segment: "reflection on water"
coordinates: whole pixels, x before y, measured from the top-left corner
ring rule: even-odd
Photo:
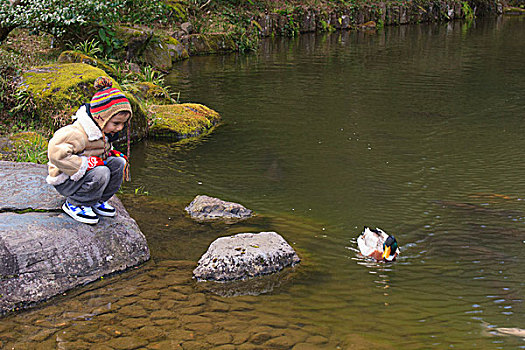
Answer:
[[[106,344],[114,348],[217,348],[372,349],[471,348],[496,349],[525,348],[519,330],[525,328],[523,266],[525,202],[523,171],[525,140],[521,128],[523,122],[525,77],[525,20],[518,17],[478,20],[470,26],[459,23],[388,28],[375,34],[349,32],[265,42],[259,55],[196,57],[181,63],[169,81],[182,98],[203,103],[219,111],[225,121],[210,137],[183,145],[151,140],[133,147],[133,182],[127,190],[143,187],[150,196],[123,196],[123,201],[148,238],[154,260],[140,268],[87,286],[34,310],[5,318],[0,325],[0,345],[33,348],[38,344],[68,348]],[[209,244],[220,235],[275,230],[284,236],[304,259],[298,267],[271,280],[261,280],[259,292],[233,294],[259,294],[229,297],[227,291],[210,284],[195,283],[191,278],[192,269]],[[256,219],[234,225],[197,224],[189,220],[182,209],[199,193],[241,203],[259,214]],[[358,257],[355,240],[364,225],[378,226],[395,235],[402,253],[394,264],[370,263]]]

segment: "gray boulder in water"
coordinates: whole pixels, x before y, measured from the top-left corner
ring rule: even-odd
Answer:
[[[210,197],[205,195],[198,195],[185,209],[190,215],[194,219],[198,221],[206,221],[221,220],[227,222],[237,221],[247,219],[253,216],[252,210],[246,208],[240,204],[237,203],[224,201],[217,198]]]
[[[95,280],[105,275],[137,265],[149,259],[150,255],[146,240],[135,221],[128,214],[118,198],[114,197],[110,201],[117,209],[117,216],[113,218],[101,218],[100,222],[94,226],[83,224],[75,221],[60,210],[64,198],[45,182],[47,166],[29,163],[0,162],[0,315],[9,311],[27,307],[78,286]]]
[[[293,266],[301,261],[294,250],[285,240],[282,236],[275,232],[261,232],[259,233],[243,233],[232,236],[222,237],[212,242],[207,251],[199,260],[197,268],[193,271],[194,277],[200,280],[227,281],[232,280],[239,280],[277,272],[288,266]]]

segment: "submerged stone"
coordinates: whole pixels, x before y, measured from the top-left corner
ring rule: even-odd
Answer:
[[[243,233],[232,236],[222,237],[212,242],[207,251],[200,259],[197,267],[193,272],[194,277],[199,280],[225,281],[245,279],[277,272],[288,266],[293,266],[301,261],[294,250],[286,241],[282,236],[275,232],[261,232],[259,233]]]
[[[247,219],[253,216],[252,210],[246,208],[240,204],[237,203],[224,201],[217,198],[210,197],[205,195],[198,195],[185,209],[190,215],[194,219],[198,221],[210,221],[214,220],[235,221]]]
[[[253,296],[270,293],[288,283],[292,280],[294,275],[291,269],[275,273],[253,277],[253,278],[234,280],[224,283],[224,281],[216,281],[208,280],[207,283],[198,284],[197,287],[208,293],[212,293],[223,297],[246,296],[248,295]]]
[[[363,23],[362,25],[358,25],[357,28],[363,30],[374,30],[378,27],[377,26],[376,22],[372,21],[368,21],[370,22]]]

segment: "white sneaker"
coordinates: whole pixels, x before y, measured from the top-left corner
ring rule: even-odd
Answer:
[[[92,207],[93,211],[97,214],[103,216],[110,217],[114,217],[116,214],[116,209],[112,206],[106,201],[107,202],[99,202]]]
[[[98,216],[94,213],[91,207],[87,206],[75,206],[70,204],[66,201],[62,207],[65,213],[66,213],[70,216],[77,221],[88,224],[98,224],[99,220]]]

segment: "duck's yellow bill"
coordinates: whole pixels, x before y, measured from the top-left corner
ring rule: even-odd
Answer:
[[[382,258],[386,258],[385,259],[389,257],[391,252],[391,247],[385,247],[385,249],[382,256],[384,257]]]

